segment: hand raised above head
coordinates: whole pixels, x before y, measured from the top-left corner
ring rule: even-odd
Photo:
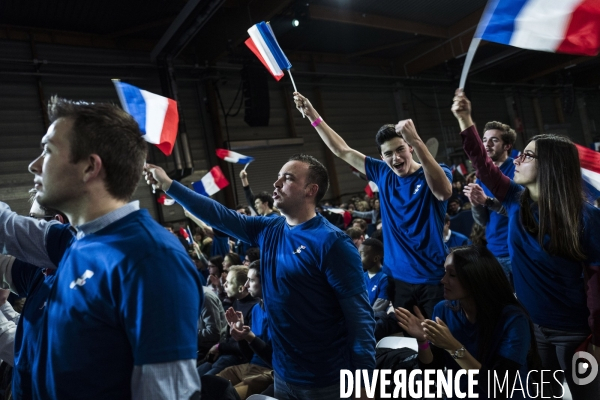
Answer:
[[[298,92],[294,92],[294,100],[296,107],[299,111],[304,113],[309,119],[309,120],[313,121],[319,117],[318,113],[314,108],[309,100]]]
[[[464,120],[471,117],[471,103],[467,97],[462,89],[458,89],[455,91],[455,95],[453,99],[453,103],[451,109],[453,113],[458,120]]]
[[[411,119],[406,119],[408,120],[403,120],[398,122],[395,126],[396,133],[400,134],[407,143],[412,146],[414,145],[416,141],[421,140],[417,132],[415,125]]]

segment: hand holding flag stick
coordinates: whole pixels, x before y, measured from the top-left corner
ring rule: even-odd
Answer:
[[[279,45],[269,23],[261,22],[252,26],[248,31],[250,38],[245,41],[246,46],[251,50],[278,82],[284,75],[283,70],[288,70],[295,93],[297,90],[291,71],[292,66]],[[305,117],[304,113],[301,114]]]

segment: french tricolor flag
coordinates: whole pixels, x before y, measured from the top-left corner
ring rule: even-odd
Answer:
[[[284,75],[284,70],[289,70],[292,66],[280,47],[269,24],[261,22],[248,29],[250,38],[245,41],[246,46],[251,50],[278,82]]]
[[[219,191],[229,185],[229,183],[218,166],[215,166],[199,181],[192,184],[194,190],[198,193],[207,196],[211,196]]]
[[[371,181],[370,180],[364,190],[370,198],[373,198],[375,192],[378,192],[378,188],[375,182]]]
[[[591,201],[599,197],[600,197],[600,153],[579,145],[576,145],[579,153],[582,177],[588,193],[586,193]]]
[[[113,80],[116,89],[123,109],[131,115],[139,125],[141,131],[146,141],[155,145],[167,156],[172,153],[178,130],[179,117],[178,115],[177,104],[174,100],[140,89],[132,85],[124,83],[118,80]]]
[[[248,164],[255,160],[254,158],[237,153],[226,149],[216,149],[216,155],[225,161],[232,163],[244,164]]]
[[[600,47],[600,1],[596,0],[490,0],[478,27],[475,37],[490,41],[527,49],[593,56],[598,54]]]

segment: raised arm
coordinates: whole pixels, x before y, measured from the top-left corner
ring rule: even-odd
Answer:
[[[256,243],[261,218],[255,217],[248,218],[222,205],[206,196],[201,195],[170,179],[163,169],[155,165],[147,164],[144,170],[146,182],[166,192],[182,206],[193,215],[205,222],[210,226],[218,230],[243,241],[251,244]]]
[[[58,222],[50,222],[42,221],[27,217],[21,216],[12,211],[7,204],[0,202],[0,243],[4,243],[8,253],[15,257],[27,262],[43,268],[56,268],[56,266],[49,257],[46,247],[46,237],[49,228],[52,224]]]
[[[427,183],[433,194],[438,200],[443,201],[449,199],[452,195],[452,186],[450,181],[442,168],[431,154],[419,136],[412,120],[408,119],[399,122],[396,126],[396,132],[402,135],[404,139],[414,150],[421,162]]]
[[[471,104],[461,89],[457,89],[453,100],[452,111],[459,123],[461,130],[461,135],[465,152],[475,168],[477,176],[483,183],[494,195],[497,199],[501,201],[505,198],[510,186],[510,179],[504,175],[487,154],[484,146],[478,133],[471,117]]]
[[[315,128],[323,141],[334,154],[365,175],[365,155],[349,147],[342,137],[335,132],[320,116],[308,99],[297,92],[294,92],[294,100],[299,111],[303,111]]]

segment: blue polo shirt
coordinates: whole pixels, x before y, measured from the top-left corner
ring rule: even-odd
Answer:
[[[261,249],[261,279],[264,301],[273,348],[273,369],[286,382],[306,387],[327,387],[340,381],[340,369],[362,369],[373,370],[375,366],[374,313],[368,302],[361,261],[358,251],[348,236],[319,215],[295,226],[288,225],[285,218],[251,217],[239,214],[206,197],[194,192],[174,181],[167,193],[190,212],[226,233]]]
[[[414,284],[439,284],[444,272],[443,266],[448,251],[443,241],[443,230],[447,201],[438,201],[427,184],[423,167],[408,176],[402,178],[395,174],[385,162],[369,157],[365,157],[365,168],[367,177],[378,185],[379,191],[381,217],[384,222],[383,228],[384,247],[386,251],[384,257],[384,272],[395,279]],[[446,165],[441,166],[450,183],[453,175]]]
[[[456,247],[463,246],[467,245],[469,241],[468,237],[458,232],[452,231],[451,229],[451,234],[449,240],[445,243],[449,250],[450,249]]]
[[[494,332],[495,334],[489,347],[488,354],[485,360],[481,360],[478,354],[479,347],[477,322],[471,323],[466,317],[464,313],[458,309],[458,303],[444,300],[437,304],[434,308],[432,320],[438,317],[447,325],[454,338],[460,342],[471,355],[481,363],[484,368],[493,368],[493,364],[500,356],[522,365],[519,372],[522,379],[527,376],[528,368],[526,360],[531,344],[529,321],[525,313],[518,307],[514,305],[505,306],[500,321]],[[462,369],[449,353],[444,351],[445,364],[448,370],[458,371]],[[468,390],[468,378],[464,375],[460,382],[461,391],[465,394]],[[513,399],[522,399],[522,392],[516,390]],[[479,382],[488,378],[480,375]],[[488,394],[486,389],[480,395]],[[508,386],[512,388],[512,381]]]
[[[367,272],[364,273],[364,277],[370,304],[372,306],[378,298],[381,299],[388,300],[387,290],[388,284],[388,278],[386,274],[381,270],[371,278],[369,277],[369,273]]]
[[[517,296],[528,312],[533,322],[548,328],[567,331],[589,331],[587,300],[585,289],[582,263],[561,257],[549,255],[538,242],[536,237],[526,231],[520,221],[520,196],[523,188],[512,181],[503,203],[508,212],[509,224],[509,252],[513,268],[514,285]],[[593,266],[600,266],[600,210],[585,202],[582,215],[583,221],[583,231],[581,235],[583,250],[587,257],[586,263]],[[548,245],[549,237],[545,237],[544,246]],[[538,217],[537,209],[533,213]]]
[[[263,341],[266,343],[271,343],[271,337],[270,332],[268,326],[268,321],[266,309],[264,308],[264,304],[261,308],[261,301],[253,307],[251,319],[252,319],[251,328],[252,326],[252,332]],[[264,362],[257,354],[253,354],[252,358],[249,363],[261,366],[265,368],[271,368],[271,366]]]
[[[498,214],[497,212],[489,211],[489,219],[486,228],[486,232],[487,247],[494,256],[499,257],[506,257],[509,255],[508,248],[508,217]],[[515,167],[513,158],[508,157],[500,167],[501,172],[510,179],[513,179],[514,175]],[[491,191],[478,179],[475,182],[481,186],[487,197],[495,197]]]

